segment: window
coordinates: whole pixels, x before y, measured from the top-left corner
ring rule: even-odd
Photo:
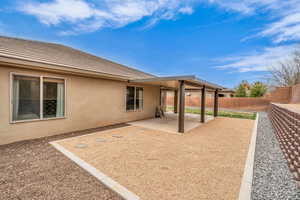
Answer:
[[[135,87],[129,86],[127,87],[126,102],[126,110],[129,111],[139,110],[143,109],[143,103],[144,99],[143,94],[143,88],[139,87]]]
[[[135,101],[134,102],[135,96],[135,87],[127,87],[127,91],[126,104],[126,109],[127,111],[131,110],[135,110],[135,105],[134,107]]]
[[[14,76],[13,83],[13,120],[15,121],[24,120],[35,119],[39,119],[40,117],[40,78],[31,77],[19,76]]]
[[[44,118],[48,118],[63,117],[64,115],[64,80],[54,79],[48,78],[44,78],[43,81],[43,116]]]
[[[49,78],[43,77],[34,77],[22,75],[18,75],[12,74],[12,121],[37,120],[47,119],[52,118],[59,118],[64,117],[65,113],[65,83],[64,79]]]
[[[143,109],[143,88],[136,87],[136,97],[135,102],[136,108],[137,110],[142,109]]]

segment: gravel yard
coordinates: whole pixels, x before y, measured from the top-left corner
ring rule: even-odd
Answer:
[[[90,132],[103,130],[112,127],[107,127],[95,130],[61,135],[47,138],[21,142],[0,146],[0,200],[33,200],[37,199],[50,200],[66,200],[64,199],[72,200],[85,199],[118,200],[122,199],[118,195],[108,189],[97,180],[82,169],[51,146],[48,142],[51,141],[73,136],[85,134]],[[112,128],[118,127],[117,125]]]
[[[95,133],[81,137],[76,137],[55,142],[68,150],[103,173],[110,177],[144,200],[151,200],[155,199],[166,200],[217,200],[222,199],[226,200],[237,199],[239,191],[249,144],[254,122],[254,120],[226,118],[219,117],[200,126],[183,135],[174,134],[161,131],[133,126],[124,127],[119,129],[113,129],[108,131]]]
[[[256,148],[254,168],[254,172],[252,198],[254,200],[296,200],[300,199],[300,191],[297,187],[296,183],[293,179],[278,143],[270,122],[266,113],[260,113],[259,117],[258,127]]]

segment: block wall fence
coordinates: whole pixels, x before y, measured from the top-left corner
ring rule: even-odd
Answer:
[[[259,98],[252,98],[246,97],[242,98],[234,97],[219,97],[219,107],[227,109],[236,109],[254,111],[260,111],[267,110],[270,103],[284,103],[282,104],[291,103],[300,103],[300,84],[289,87],[277,87],[274,91],[270,92],[263,97]],[[201,97],[201,93],[195,92],[185,97],[186,107],[200,107]],[[173,106],[174,98],[172,92],[168,92],[166,99],[167,106]],[[206,99],[206,105],[208,108],[212,108],[214,103],[214,99],[210,93]]]
[[[291,87],[291,94],[290,103],[300,103],[300,84],[296,84],[298,85],[295,85]]]
[[[246,98],[226,97],[222,97],[220,98],[219,99],[219,107],[224,109],[237,109],[261,111],[262,110],[267,110],[268,106],[270,103],[270,101],[266,99],[262,98]],[[195,94],[193,94],[185,97],[185,103],[187,107],[196,107],[200,108],[200,106],[201,98],[199,93]],[[209,97],[206,97],[206,107],[209,108],[213,108],[214,104],[214,99],[215,98],[207,96]],[[173,96],[174,95],[167,95],[167,105],[169,106],[173,106],[174,101]]]
[[[268,113],[278,141],[281,149],[288,164],[288,166],[293,175],[294,179],[298,182],[298,186],[300,187],[300,114],[299,114],[275,104],[271,104],[269,108],[269,112]]]

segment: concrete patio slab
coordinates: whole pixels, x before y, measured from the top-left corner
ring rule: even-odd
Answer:
[[[180,135],[174,134],[168,134],[162,131],[132,126],[125,127],[102,132],[97,132],[89,135],[72,138],[55,142],[61,146],[123,186],[138,196],[142,199],[166,199],[179,200],[209,199],[213,200],[222,199],[237,199],[241,182],[254,121],[252,120],[225,118],[220,118],[216,119],[195,128],[187,134]],[[80,143],[88,144],[88,148],[80,149],[75,146]],[[105,139],[106,143],[100,143],[95,140],[99,138]],[[122,135],[122,138],[111,137],[115,135]]]
[[[157,118],[142,120],[129,123],[130,125],[142,127],[152,129],[158,130],[166,132],[173,133],[181,134],[182,133],[178,133],[178,115],[170,112],[167,112],[163,118]],[[186,133],[199,126],[203,124],[204,123],[200,123],[200,115],[198,114],[194,114],[186,113],[185,116],[185,133]],[[206,118],[206,122],[210,121],[214,119],[214,117],[206,115],[205,118]]]

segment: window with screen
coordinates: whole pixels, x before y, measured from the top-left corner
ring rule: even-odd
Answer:
[[[143,89],[144,88],[138,87],[129,86],[127,87],[126,102],[126,110],[128,111],[132,111],[139,110],[143,109],[144,98]]]
[[[42,119],[55,118],[60,118],[65,116],[65,81],[62,79],[51,78],[41,77],[34,77],[22,75],[12,75],[12,121],[21,121]]]
[[[45,78],[43,81],[43,116],[44,118],[48,118],[63,117],[64,115],[64,80]]]

